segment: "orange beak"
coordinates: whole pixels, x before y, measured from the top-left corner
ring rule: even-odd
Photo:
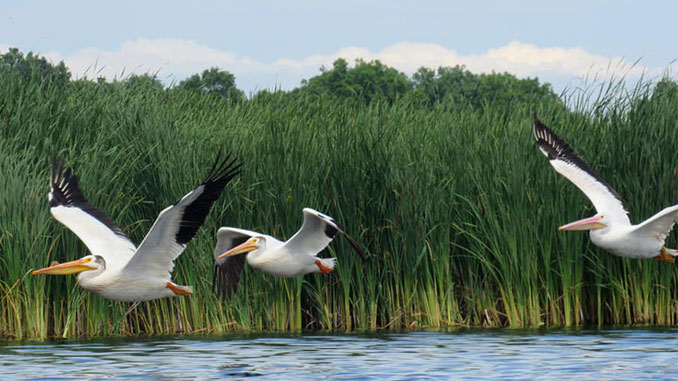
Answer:
[[[60,264],[53,265],[49,267],[38,270],[31,271],[33,275],[41,274],[60,275],[65,275],[78,273],[84,271],[90,270],[94,270],[97,268],[87,265],[91,262],[91,258],[86,258]]]
[[[558,230],[568,230],[572,231],[591,230],[600,229],[608,226],[601,222],[602,217],[596,214],[595,216],[570,223],[559,227]]]
[[[256,240],[249,240],[244,243],[229,250],[222,254],[217,257],[217,259],[222,259],[222,258],[234,255],[241,254],[248,252],[253,251],[257,249],[257,245]]]

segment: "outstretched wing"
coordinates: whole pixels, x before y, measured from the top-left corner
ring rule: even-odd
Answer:
[[[136,249],[134,245],[119,227],[101,211],[89,203],[78,186],[77,176],[73,174],[71,168],[65,167],[65,158],[58,159],[54,156],[50,179],[50,189],[48,196],[51,214],[80,238],[92,254],[100,255],[108,262],[129,260]]]
[[[173,262],[182,252],[204,221],[212,205],[220,195],[225,187],[239,172],[240,165],[228,155],[222,162],[218,157],[206,180],[186,195],[177,203],[163,210],[159,215],[139,247],[136,253],[126,266],[124,271],[150,273],[165,277],[173,268]]]
[[[637,225],[635,229],[630,233],[633,235],[650,236],[655,237],[663,242],[666,237],[671,231],[678,217],[678,205],[673,205],[675,206],[668,207],[657,213],[653,216],[641,223]]]
[[[332,218],[313,209],[309,208],[303,208],[304,221],[302,226],[298,232],[285,243],[286,249],[291,253],[302,253],[308,255],[314,256],[328,245],[339,231],[342,233],[348,242],[363,259],[367,258],[365,252],[356,241],[346,234],[344,226]]]
[[[630,224],[625,207],[621,198],[614,189],[592,170],[585,161],[578,157],[570,146],[534,117],[533,134],[541,151],[545,154],[556,171],[565,177],[580,189],[591,201],[598,212],[604,214],[617,221]]]
[[[231,298],[237,290],[238,283],[246,261],[246,255],[237,255],[229,256],[219,259],[217,257],[231,249],[243,243],[258,233],[241,229],[227,227],[223,227],[218,230],[217,237],[217,241],[214,252],[215,259],[213,281],[213,290],[221,300]]]

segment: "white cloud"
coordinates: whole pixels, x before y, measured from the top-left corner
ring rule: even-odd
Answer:
[[[321,65],[331,67],[333,61],[341,57],[346,58],[351,64],[355,59],[378,60],[410,75],[421,66],[433,68],[444,66],[464,65],[473,72],[510,72],[520,77],[537,76],[544,81],[556,79],[590,76],[625,76],[630,79],[637,78],[644,72],[658,72],[618,57],[609,57],[588,52],[581,48],[543,47],[514,41],[504,46],[491,49],[481,54],[462,55],[452,49],[430,43],[400,42],[375,52],[363,47],[345,47],[330,55],[312,55],[300,59],[282,58],[269,63],[260,61],[225,50],[220,50],[188,40],[176,39],[140,39],[123,43],[116,51],[87,48],[65,56],[58,51],[47,52],[43,55],[56,62],[63,60],[76,78],[85,77],[92,78],[103,76],[109,79],[119,78],[132,73],[158,73],[159,78],[166,80],[180,80],[190,75],[214,66],[230,71],[235,74],[239,86],[249,91],[256,89],[279,87],[287,89],[298,85],[302,79],[316,75]],[[8,46],[0,44],[0,52],[7,50]]]

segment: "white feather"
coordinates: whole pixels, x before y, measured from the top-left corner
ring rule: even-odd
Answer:
[[[555,170],[569,180],[581,190],[589,199],[592,202],[598,213],[607,215],[616,222],[630,224],[628,213],[625,209],[622,202],[613,195],[605,184],[603,184],[590,174],[571,163],[560,159],[549,160]]]

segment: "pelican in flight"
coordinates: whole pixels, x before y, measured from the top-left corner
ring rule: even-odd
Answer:
[[[356,241],[346,234],[345,228],[334,219],[311,208],[303,208],[304,219],[303,224],[299,231],[287,241],[283,242],[271,236],[251,231],[228,227],[223,227],[219,229],[214,253],[215,257],[214,278],[213,287],[220,298],[231,297],[235,292],[246,260],[253,267],[273,276],[289,278],[311,273],[318,273],[327,274],[333,271],[335,258],[319,258],[315,255],[325,248],[340,231],[347,241],[362,258],[366,258],[365,252]]]
[[[173,262],[182,252],[204,221],[211,207],[226,186],[239,172],[239,166],[228,155],[223,161],[217,158],[206,180],[173,205],[162,210],[138,249],[115,223],[87,201],[79,187],[77,178],[69,168],[65,168],[65,159],[53,161],[48,198],[52,215],[80,238],[89,250],[91,254],[77,260],[34,271],[33,274],[52,274],[61,275],[78,273],[78,282],[83,288],[108,299],[134,303],[178,295],[188,295],[192,293],[192,287],[176,285],[171,279]]]
[[[678,215],[678,204],[664,209],[640,224],[632,225],[629,219],[621,197],[580,158],[576,155],[571,147],[544,125],[535,117],[533,127],[533,134],[541,151],[547,156],[554,169],[573,183],[591,200],[597,212],[594,216],[561,226],[558,230],[590,230],[591,241],[596,245],[618,256],[634,258],[652,258],[673,263],[678,250],[669,249],[664,246],[665,239],[672,229]]]

